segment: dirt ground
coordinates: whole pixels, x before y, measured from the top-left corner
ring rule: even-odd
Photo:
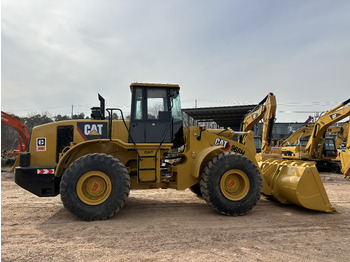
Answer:
[[[2,235],[1,250],[2,261],[174,261],[324,261],[349,261],[350,223],[350,181],[338,174],[320,173],[330,201],[341,214],[330,214],[308,210],[295,206],[286,206],[269,200],[263,196],[255,208],[244,216],[236,217],[228,217],[218,214],[202,200],[196,197],[191,191],[161,190],[131,191],[129,199],[123,209],[112,218],[104,221],[84,222],[78,220],[63,207],[59,196],[52,198],[39,198],[16,185],[13,181],[13,174],[2,171],[1,176],[1,231]]]

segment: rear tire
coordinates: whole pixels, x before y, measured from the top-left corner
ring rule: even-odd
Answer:
[[[60,188],[61,199],[65,207],[74,215],[83,220],[89,221],[106,219],[112,216],[122,208],[129,194],[130,188],[130,177],[123,163],[114,157],[104,154],[89,154],[78,159],[72,163],[64,173],[61,179]]]
[[[262,189],[262,182],[259,171],[253,162],[243,155],[231,153],[223,153],[216,156],[207,164],[202,173],[202,177],[200,183],[200,187],[202,194],[204,200],[222,214],[232,216],[242,215],[251,210],[259,200]]]

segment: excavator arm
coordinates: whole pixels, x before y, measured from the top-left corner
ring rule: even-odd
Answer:
[[[309,137],[312,133],[314,126],[313,124],[309,124],[302,127],[301,127],[294,132],[286,139],[281,143],[281,147],[296,145],[297,145],[300,140],[304,138]],[[347,122],[342,126],[331,126],[327,129],[326,133],[337,133],[336,141],[335,142],[336,148],[338,148],[343,142],[346,138],[348,134],[348,122]]]
[[[313,125],[307,125],[298,129],[294,132],[286,139],[281,143],[281,147],[293,145],[296,145],[300,139],[301,139],[307,136],[310,136],[313,128]]]
[[[30,137],[29,132],[25,124],[19,120],[14,116],[1,111],[1,122],[15,129],[17,132],[19,136],[19,141],[20,151],[23,152],[27,150],[29,142]]]
[[[269,93],[256,107],[245,116],[242,122],[241,127],[241,131],[246,132],[251,130],[254,126],[256,124],[263,118],[262,146],[262,150],[261,148],[262,153],[270,153],[272,146],[272,135],[273,125],[275,120],[277,104],[276,102],[276,98],[273,93]]]
[[[347,142],[346,147],[346,151],[341,153],[340,155],[342,170],[341,170],[343,173],[345,177],[350,177],[350,142],[349,137],[348,135]],[[348,134],[350,133],[350,126],[348,122],[347,129]],[[345,123],[343,126],[344,127]]]
[[[345,106],[350,102],[350,98],[336,107],[325,113],[317,120],[315,124],[311,135],[305,149],[308,153],[308,155],[317,158],[321,158],[322,150],[318,150],[318,145],[321,139],[324,139],[327,130],[332,124],[336,123],[350,115],[350,106]]]
[[[343,143],[345,139],[347,139],[349,131],[349,121],[346,122],[342,125],[344,126],[339,127],[337,127],[341,129],[338,131],[334,131],[334,129],[332,129],[332,133],[338,133],[336,138],[335,143],[336,148],[340,148],[338,147]]]

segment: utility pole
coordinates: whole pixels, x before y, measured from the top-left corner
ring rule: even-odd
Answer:
[[[74,105],[72,105],[71,110],[71,119],[73,119],[73,111]]]

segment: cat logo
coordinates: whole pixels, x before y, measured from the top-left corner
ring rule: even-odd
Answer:
[[[252,113],[252,117],[253,121],[257,116],[258,118],[258,113],[254,113],[253,115]]]
[[[228,150],[230,149],[230,143],[228,141],[218,138],[216,138],[215,143],[214,142],[215,146],[223,145],[221,146],[223,146],[223,150],[227,151]]]
[[[84,140],[88,140],[99,139],[107,138],[107,123],[105,122],[78,122],[77,125],[77,129],[78,133],[82,136]]]
[[[85,124],[84,127],[84,134],[87,135],[101,135],[102,133],[103,124]]]
[[[342,114],[338,113],[335,113],[337,114],[330,115],[330,118],[333,120]]]

